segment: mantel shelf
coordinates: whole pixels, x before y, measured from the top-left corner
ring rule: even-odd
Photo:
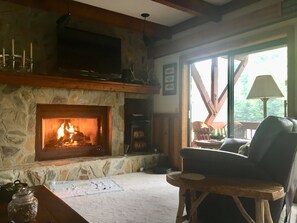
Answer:
[[[16,72],[6,72],[2,71],[0,74],[0,83],[4,84],[19,85],[23,85],[40,87],[59,88],[77,89],[92,90],[100,91],[123,92],[132,93],[155,94],[160,94],[160,86],[153,86],[138,84],[127,83],[119,82],[105,81],[101,81],[86,79],[72,78],[54,75],[54,76],[39,74],[28,73],[22,72],[14,73]]]

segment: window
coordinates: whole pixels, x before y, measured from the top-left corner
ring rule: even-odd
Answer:
[[[258,125],[263,119],[263,102],[259,99],[247,99],[247,96],[256,77],[260,75],[271,75],[284,96],[280,98],[269,98],[267,105],[267,115],[273,115],[282,116],[286,115],[287,87],[287,47],[283,39],[272,42],[231,52],[227,54],[196,61],[190,64],[190,103],[191,141],[200,139],[201,125],[204,125],[203,134],[208,134],[202,139],[219,139],[226,136],[251,139]],[[197,123],[201,123],[199,129],[197,129]]]

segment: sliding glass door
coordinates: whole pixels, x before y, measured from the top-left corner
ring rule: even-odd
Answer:
[[[191,133],[190,140],[213,139],[220,139],[226,137],[231,137],[251,139],[258,125],[264,118],[264,105],[266,105],[267,115],[286,116],[287,103],[287,47],[284,40],[280,40],[268,43],[231,52],[227,54],[204,59],[190,63],[190,113]],[[266,79],[260,85],[256,90],[252,87],[256,79],[262,79],[267,78],[275,82],[273,87],[279,88],[279,92],[274,93],[266,92],[272,88]]]
[[[190,104],[191,106],[192,140],[206,140],[210,139],[210,134],[212,138],[220,139],[226,137],[227,113],[227,106],[228,66],[228,60],[226,56],[216,57],[200,61],[191,64],[191,81],[190,88],[191,90],[190,95],[191,100]]]

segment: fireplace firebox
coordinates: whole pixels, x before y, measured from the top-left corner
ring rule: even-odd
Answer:
[[[106,106],[69,105],[43,104],[37,104],[36,117],[35,161],[59,159],[78,157],[110,155],[111,142],[110,123],[110,108]]]

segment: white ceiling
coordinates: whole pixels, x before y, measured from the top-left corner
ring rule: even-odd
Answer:
[[[137,18],[143,19],[141,16],[142,13],[148,13],[151,15],[147,18],[147,22],[148,21],[160,24],[167,26],[172,26],[189,19],[195,16],[190,14],[167,6],[150,0],[75,0],[75,1],[83,3],[108,10]],[[233,0],[205,0],[205,1],[215,5],[222,5]]]

